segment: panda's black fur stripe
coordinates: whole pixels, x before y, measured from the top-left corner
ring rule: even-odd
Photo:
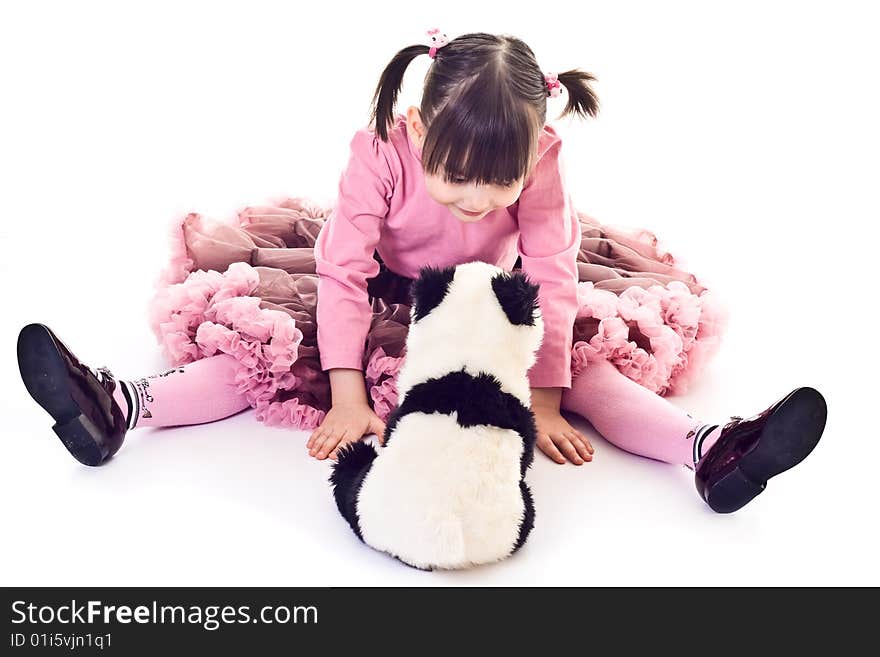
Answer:
[[[385,442],[387,446],[398,422],[408,414],[418,412],[427,414],[438,413],[448,415],[456,411],[458,424],[463,427],[487,425],[514,430],[522,436],[524,442],[521,463],[521,473],[523,477],[533,458],[533,450],[536,440],[536,426],[532,412],[522,404],[518,398],[502,390],[499,381],[494,376],[482,372],[475,376],[462,369],[415,385],[408,391],[402,404],[395,409],[386,425]]]
[[[414,281],[411,287],[412,309],[416,321],[425,317],[443,301],[454,278],[455,272],[455,267],[447,267],[442,269],[435,267],[427,266],[421,268],[419,277]]]
[[[365,443],[358,441],[342,447],[337,452],[337,460],[329,480],[333,486],[336,503],[340,513],[347,521],[358,538],[363,541],[356,509],[357,498],[363,481],[378,454],[373,447]]]
[[[535,513],[533,498],[530,489],[524,480],[520,480],[520,487],[524,503],[524,517],[521,523],[518,539],[511,552],[511,554],[522,547],[534,525]]]

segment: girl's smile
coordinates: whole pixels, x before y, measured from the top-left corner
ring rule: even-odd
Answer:
[[[461,206],[454,206],[464,214],[471,217],[478,217],[483,215],[486,211],[470,211],[460,207]]]
[[[470,183],[448,183],[442,177],[425,174],[425,181],[426,191],[433,200],[447,207],[456,218],[464,222],[474,222],[479,221],[494,210],[507,207],[515,203],[521,194],[523,186],[523,180],[521,179],[508,186]]]

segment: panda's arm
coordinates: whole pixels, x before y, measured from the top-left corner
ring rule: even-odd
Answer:
[[[574,320],[577,312],[577,285],[578,281],[577,258],[580,242],[580,226],[565,184],[563,163],[561,157],[561,141],[550,128],[546,128],[539,146],[539,158],[532,175],[523,189],[517,205],[517,219],[519,227],[518,251],[522,261],[522,269],[531,281],[540,285],[539,298],[545,326],[543,343],[537,355],[537,362],[528,373],[531,388],[571,387],[571,352]]]
[[[315,245],[316,272],[319,276],[317,310],[317,333],[322,369],[342,368],[361,369],[366,338],[371,319],[371,310],[367,290],[367,280],[378,273],[380,264],[372,257],[380,236],[382,223],[388,212],[394,183],[386,151],[390,146],[377,139],[371,131],[364,129],[357,132],[352,140],[349,161],[340,179],[336,204],[320,233]]]

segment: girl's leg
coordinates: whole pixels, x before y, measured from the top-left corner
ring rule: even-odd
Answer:
[[[239,392],[235,379],[237,361],[232,355],[220,354],[174,368],[162,373],[130,381],[119,381],[112,396],[127,418],[129,429],[146,426],[172,426],[198,424],[221,419],[244,410],[249,404],[244,394]]]
[[[96,467],[113,456],[122,446],[127,431],[137,426],[169,426],[201,423],[219,419],[242,410],[249,405],[246,396],[239,392],[235,378],[237,361],[230,355],[213,356],[160,374],[131,381],[118,380],[106,367],[94,369],[84,363],[45,325],[32,322],[21,329],[17,343],[18,364],[23,383],[31,396],[55,421],[53,429],[70,453],[83,464]]]
[[[705,454],[721,433],[721,426],[702,423],[661,397],[628,378],[608,361],[590,362],[587,369],[573,380],[572,388],[563,390],[562,408],[586,418],[605,439],[626,451],[673,464],[682,464],[693,469],[695,462]]]
[[[587,370],[573,380],[572,387],[563,391],[562,408],[583,415],[610,442],[628,451],[651,458],[696,469],[695,482],[700,495],[715,512],[728,513],[738,510],[764,491],[769,479],[797,465],[814,449],[824,431],[827,415],[827,405],[821,393],[810,387],[797,388],[762,412],[746,420],[737,417],[723,427],[703,424],[672,404],[621,374],[611,362],[589,363]]]

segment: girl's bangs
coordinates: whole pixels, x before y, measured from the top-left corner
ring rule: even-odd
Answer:
[[[482,86],[478,76],[458,98],[450,99],[430,122],[422,152],[423,170],[430,175],[438,175],[449,183],[473,182],[480,184],[507,185],[526,176],[531,168],[536,155],[538,132],[537,119],[528,105],[511,97],[501,89]]]

